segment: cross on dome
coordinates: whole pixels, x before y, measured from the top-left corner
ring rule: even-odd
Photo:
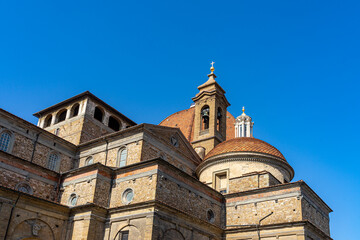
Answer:
[[[215,69],[213,65],[214,65],[215,62],[213,61],[212,60],[211,65],[212,65],[210,69],[211,71],[211,73],[213,73]]]

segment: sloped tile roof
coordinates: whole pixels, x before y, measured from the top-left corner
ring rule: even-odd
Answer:
[[[193,142],[194,133],[194,129],[195,109],[193,106],[192,108],[186,109],[175,113],[171,115],[166,118],[158,125],[163,126],[178,128],[180,129],[189,142]],[[226,133],[226,138],[227,140],[232,139],[235,137],[235,130],[234,126],[235,122],[235,117],[234,119],[233,115],[228,112],[227,111],[226,124],[227,128]]]
[[[285,157],[283,156],[281,152],[271,145],[261,140],[251,137],[238,137],[240,138],[236,138],[225,141],[219,144],[213,149],[205,156],[204,161],[208,159],[213,156],[219,155],[224,153],[239,152],[250,152],[263,153],[275,156],[280,158],[285,161],[286,161]]]

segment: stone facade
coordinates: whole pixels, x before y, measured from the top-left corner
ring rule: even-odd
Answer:
[[[159,125],[137,124],[90,93],[86,92],[34,114],[39,118],[38,127],[1,109],[0,111],[0,238],[12,240],[28,239],[79,240],[90,239],[119,240],[128,239],[132,240],[145,239],[168,240],[177,239],[198,240],[240,239],[245,240],[266,239],[307,240],[330,239],[329,218],[330,208],[302,181],[290,183],[294,175],[294,171],[281,153],[270,145],[259,140],[243,141],[234,140],[235,130],[235,118],[226,110],[229,105],[225,97],[225,92],[218,84],[212,71],[207,82],[198,88],[200,92],[193,98],[195,106],[179,114],[189,119],[168,118]],[[203,116],[207,116],[206,129],[202,129]],[[204,106],[209,106],[209,112],[203,112]],[[224,147],[230,140],[232,145]]]

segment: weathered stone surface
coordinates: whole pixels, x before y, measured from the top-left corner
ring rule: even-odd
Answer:
[[[310,239],[330,239],[329,222],[330,209],[304,182],[288,183],[294,175],[291,167],[270,157],[248,152],[245,158],[220,158],[206,166],[193,148],[202,146],[206,153],[227,138],[228,132],[234,126],[226,126],[227,121],[216,122],[218,109],[224,114],[228,105],[222,89],[212,78],[207,83],[199,87],[200,93],[194,97],[193,119],[184,121],[193,123],[191,127],[182,125],[186,130],[186,137],[179,129],[147,124],[138,125],[91,94],[84,93],[39,112],[39,127],[0,109],[0,134],[5,131],[11,135],[8,149],[0,154],[0,238],[4,238],[6,229],[10,229],[6,239],[48,239],[71,240],[100,239],[109,240],[120,239],[121,234],[129,233],[129,240],[148,239],[194,239],[201,240],[240,239],[244,240],[267,239],[301,240]],[[205,105],[210,107],[209,130],[200,130],[201,122],[200,111]],[[49,170],[49,155],[56,152],[60,161],[57,170]],[[119,121],[120,131],[115,132],[109,125],[110,116]],[[126,163],[119,168],[119,154],[123,148],[127,150]],[[100,109],[103,115],[99,120],[94,118],[95,107]],[[32,189],[26,194],[18,191],[21,184]],[[67,113],[64,121],[58,121],[59,113],[66,109]],[[53,119],[50,126],[45,126],[45,120],[51,115]],[[79,106],[78,115],[73,115],[75,106]],[[133,192],[127,197],[123,194],[128,191]],[[92,164],[86,164],[89,158],[93,159]]]

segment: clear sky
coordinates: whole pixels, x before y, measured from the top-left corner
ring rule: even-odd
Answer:
[[[36,124],[37,119],[31,114],[82,92],[88,90],[138,123],[158,123],[170,114],[189,107],[197,91],[196,87],[206,81],[211,61],[215,61],[215,70],[219,84],[227,91],[226,95],[231,105],[228,109],[234,116],[240,115],[242,105],[255,122],[254,136],[270,143],[281,151],[295,170],[295,181],[302,179],[335,211],[331,215],[331,234],[334,239],[354,239],[360,224],[360,201],[359,126],[360,108],[359,104],[360,76],[360,1],[333,0],[273,1],[239,0],[231,1],[37,1],[0,0],[0,107]]]

